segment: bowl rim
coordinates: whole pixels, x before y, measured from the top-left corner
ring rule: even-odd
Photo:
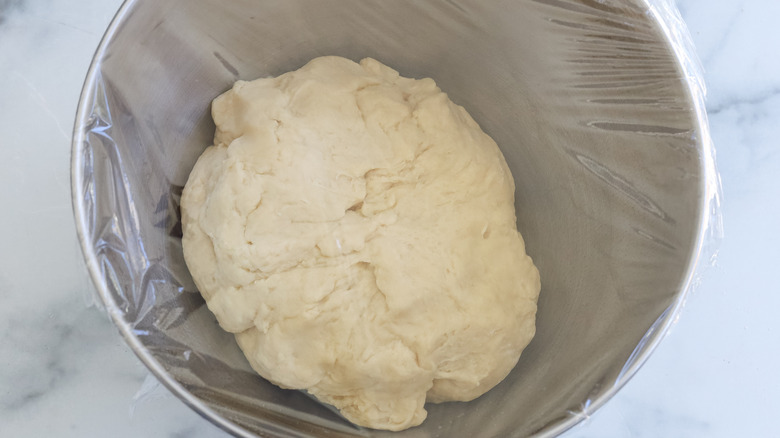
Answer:
[[[680,289],[674,300],[649,329],[637,346],[615,382],[607,389],[598,393],[594,399],[588,399],[581,412],[570,412],[568,416],[548,424],[533,434],[538,437],[553,437],[562,434],[587,419],[614,396],[644,365],[677,320],[689,294],[696,285],[701,269],[712,263],[702,258],[703,253],[715,250],[708,247],[719,238],[719,214],[720,185],[704,102],[705,89],[687,29],[677,13],[676,6],[669,0],[628,0],[646,7],[649,16],[648,23],[654,27],[673,56],[681,76],[685,81],[686,97],[690,100],[695,132],[699,134],[696,141],[700,156],[699,163],[702,176],[699,182],[698,216],[696,222],[696,235]],[[127,344],[159,382],[198,414],[224,431],[241,438],[256,438],[255,434],[225,418],[191,393],[180,383],[174,379],[140,341],[130,323],[123,318],[124,313],[112,298],[94,249],[89,240],[89,227],[86,215],[86,199],[81,183],[84,174],[83,152],[87,143],[84,127],[91,111],[101,64],[108,47],[138,1],[124,0],[108,26],[93,56],[83,84],[76,113],[71,145],[71,192],[73,213],[79,242],[89,274],[105,309]],[[670,20],[675,21],[676,28],[670,27]]]

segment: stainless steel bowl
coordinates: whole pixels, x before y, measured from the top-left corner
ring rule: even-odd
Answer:
[[[110,315],[129,344],[162,383],[199,413],[236,436],[385,436],[391,433],[357,428],[301,392],[280,390],[254,375],[229,333],[222,332],[195,289],[182,258],[178,206],[181,189],[197,156],[211,141],[214,129],[208,103],[238,79],[252,79],[296,69],[315,56],[331,54],[355,59],[371,55],[407,76],[434,78],[455,102],[462,104],[499,144],[515,177],[518,224],[542,276],[537,335],[510,376],[492,391],[473,402],[428,405],[429,417],[422,426],[397,434],[404,437],[551,436],[568,429],[606,401],[636,372],[673,321],[690,285],[704,237],[714,177],[706,124],[693,73],[668,22],[659,18],[666,2],[645,0],[525,0],[486,2],[475,0],[425,1],[255,0],[126,1],[106,33],[86,80],[76,120],[72,165],[73,200],[77,226],[89,270]]]

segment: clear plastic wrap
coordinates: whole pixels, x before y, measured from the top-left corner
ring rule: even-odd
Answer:
[[[88,267],[105,308],[131,347],[161,382],[194,409],[235,436],[387,436],[424,437],[557,435],[585,418],[608,399],[637,371],[677,317],[686,296],[713,257],[720,234],[719,183],[706,117],[702,75],[684,25],[671,0],[533,0],[509,2],[451,1],[352,2],[303,0],[280,2],[198,0],[182,3],[168,1],[126,1],[109,28],[87,76],[75,127],[72,166],[73,203],[77,226]],[[537,335],[508,379],[474,402],[428,405],[429,417],[423,425],[397,434],[358,428],[303,393],[278,389],[254,374],[230,334],[221,330],[192,283],[181,253],[180,195],[190,169],[214,134],[208,104],[236,80],[281,74],[325,53],[356,59],[371,55],[408,76],[434,78],[456,103],[462,104],[499,144],[515,177],[518,226],[542,275]]]

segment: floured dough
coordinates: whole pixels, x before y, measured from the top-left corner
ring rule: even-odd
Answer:
[[[533,336],[540,279],[515,225],[514,183],[501,152],[462,107],[453,104],[431,79],[411,80],[371,58],[357,63],[338,57],[321,57],[294,72],[250,82],[240,81],[213,102],[212,112],[217,128],[214,142],[197,161],[182,195],[184,256],[195,281],[221,326],[234,335],[255,371],[280,387],[302,389],[339,409],[353,423],[374,428],[399,430],[420,424],[427,415],[423,403],[475,399],[506,377]]]

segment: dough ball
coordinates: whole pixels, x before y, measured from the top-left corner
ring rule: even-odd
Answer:
[[[431,79],[412,80],[371,58],[358,63],[339,57],[321,57],[294,72],[249,82],[240,81],[213,102],[212,113],[217,128],[214,142],[197,161],[184,190],[182,202],[184,256],[195,281],[222,328],[234,334],[251,365],[260,375],[281,387],[305,390],[335,407],[353,423],[373,428],[399,430],[420,424],[426,416],[424,402],[467,401],[482,395],[508,375],[534,334],[539,277],[516,228],[513,178],[497,145],[460,106],[453,104]]]

